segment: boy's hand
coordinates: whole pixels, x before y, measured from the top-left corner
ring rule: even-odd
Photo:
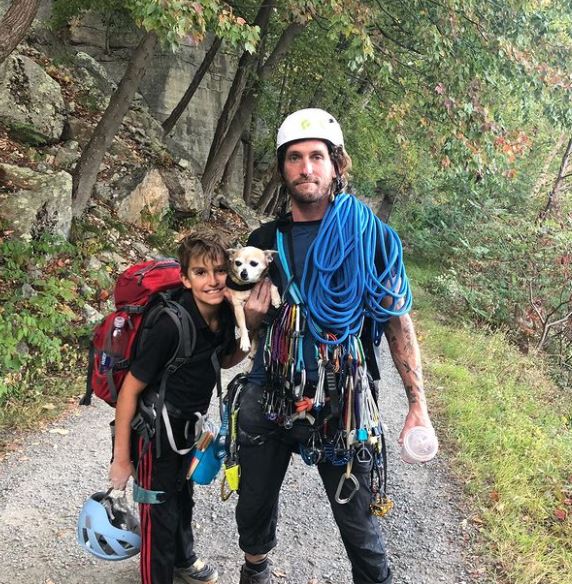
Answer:
[[[244,307],[247,328],[251,331],[259,328],[265,315],[269,308],[271,300],[271,282],[269,278],[266,278],[260,282],[258,282],[252,290],[248,300]]]
[[[119,462],[114,460],[110,466],[109,473],[109,479],[113,488],[117,490],[125,490],[128,481],[131,476],[135,477],[135,471],[132,463],[129,461],[125,463]]]

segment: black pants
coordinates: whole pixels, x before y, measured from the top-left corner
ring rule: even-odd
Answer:
[[[197,558],[193,548],[194,540],[191,522],[194,503],[192,481],[185,481],[188,464],[187,458],[174,452],[169,445],[165,430],[161,434],[161,456],[157,459],[154,439],[150,447],[144,452],[137,469],[139,485],[146,489],[165,492],[167,496],[165,502],[154,504],[139,504],[142,540],[140,558],[141,584],[172,584],[174,567],[185,567],[193,563]],[[184,435],[185,420],[171,419],[171,424],[177,445],[182,448],[185,442]],[[143,443],[134,433],[132,439],[135,464],[139,460]]]
[[[296,423],[292,429],[286,430],[266,419],[261,407],[262,387],[251,384],[243,391],[239,414],[240,446],[239,454],[241,471],[240,492],[236,512],[240,548],[250,555],[265,554],[276,546],[276,533],[279,493],[293,451],[298,452],[299,444],[305,444],[309,434],[307,423]],[[352,472],[359,482],[360,488],[352,499],[346,504],[340,504],[335,501],[335,496],[340,480],[346,469],[329,463],[319,463],[318,470],[323,483],[352,568],[354,584],[391,584],[392,576],[387,563],[384,544],[378,521],[371,513],[369,507],[371,500],[370,478],[371,462],[360,463],[354,460]],[[341,493],[341,497],[348,497],[350,482]]]

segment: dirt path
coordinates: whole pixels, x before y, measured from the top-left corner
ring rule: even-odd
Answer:
[[[0,467],[0,584],[136,584],[139,580],[137,560],[104,563],[90,556],[75,543],[75,526],[78,513],[85,498],[95,491],[104,489],[110,450],[107,425],[113,414],[107,405],[99,402],[90,408],[78,407],[66,418],[42,432],[28,437],[24,448],[10,454]],[[382,385],[380,401],[387,433],[390,459],[389,491],[396,504],[390,516],[382,521],[396,584],[466,584],[470,582],[464,563],[465,522],[457,504],[460,498],[455,484],[450,480],[443,454],[427,465],[408,466],[399,459],[396,443],[406,408],[404,392],[390,359],[384,351],[381,364],[388,373]],[[273,553],[275,584],[351,584],[348,563],[315,469],[297,459],[293,462],[283,489],[278,547]],[[196,532],[198,551],[218,565],[221,584],[236,584],[241,558],[234,521],[234,497],[225,503],[219,501],[219,481],[214,486],[197,487]]]

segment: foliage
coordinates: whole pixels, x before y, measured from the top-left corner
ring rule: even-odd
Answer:
[[[417,0],[411,3],[387,2],[382,5],[357,1],[338,18],[328,18],[323,2],[292,2],[309,10],[311,20],[288,60],[277,68],[272,84],[267,84],[262,112],[267,127],[275,128],[286,113],[312,104],[327,109],[339,118],[345,131],[348,150],[354,160],[354,184],[362,192],[372,192],[378,182],[393,174],[418,194],[452,180],[478,181],[485,179],[499,182],[513,179],[515,165],[530,152],[540,126],[564,127],[572,114],[569,107],[571,39],[570,16],[555,3],[531,2],[523,6],[505,2],[492,4],[454,1],[445,3]],[[327,4],[334,15],[340,9],[336,1]]]
[[[57,30],[62,28],[74,20],[91,11],[99,15],[107,22],[111,25],[116,28],[128,27],[133,24],[133,19],[126,7],[125,2],[118,0],[54,0],[52,10],[51,24]]]
[[[5,283],[0,289],[1,306],[0,335],[3,340],[0,355],[0,367],[14,381],[18,381],[17,373],[30,364],[41,370],[58,369],[65,360],[66,349],[88,332],[81,322],[80,308],[83,303],[78,295],[77,258],[73,247],[68,243],[48,238],[28,243],[13,238],[0,242],[0,279]],[[0,400],[15,387],[8,378],[0,379]],[[34,258],[34,264],[30,264],[30,258]]]
[[[571,582],[572,555],[569,543],[572,532],[572,482],[568,462],[572,456],[570,395],[559,393],[549,380],[540,357],[524,357],[514,350],[501,332],[492,334],[459,324],[458,319],[443,319],[444,314],[435,312],[434,306],[442,306],[442,299],[416,287],[416,322],[423,347],[425,372],[431,409],[438,420],[437,431],[445,448],[452,454],[456,473],[472,499],[475,512],[469,519],[480,531],[497,575],[489,574],[491,579],[522,584]],[[413,281],[434,279],[427,272],[411,264]]]
[[[531,195],[546,157],[546,151],[536,147],[531,155],[516,167],[516,174],[511,181],[492,181],[488,179],[473,183],[458,182],[450,184],[448,191],[435,191],[430,198],[412,200],[398,212],[398,224],[407,244],[416,257],[440,262],[444,271],[431,282],[431,289],[442,297],[444,312],[459,317],[464,314],[482,323],[509,331],[509,335],[525,351],[546,350],[551,356],[557,381],[564,385],[569,383],[572,359],[572,340],[571,329],[572,294],[570,267],[572,241],[568,211],[562,208],[561,219],[540,224],[536,221],[542,204]]]
[[[247,51],[253,52],[258,41],[259,28],[248,25],[246,20],[225,3],[218,0],[198,0],[193,2],[177,0],[129,0],[125,2],[118,0],[54,0],[54,25],[60,27],[86,12],[95,11],[111,23],[119,17],[126,22],[132,21],[140,28],[150,32],[155,32],[164,45],[175,51],[183,41],[197,44],[202,41],[207,30],[227,40],[233,45],[242,44]]]

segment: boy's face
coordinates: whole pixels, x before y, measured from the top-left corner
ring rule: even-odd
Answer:
[[[223,302],[226,283],[227,270],[225,259],[221,255],[214,263],[209,259],[202,257],[192,257],[189,263],[189,267],[186,275],[181,274],[181,279],[184,286],[191,290],[198,308],[202,312],[205,308],[207,311],[211,307],[219,305]]]

